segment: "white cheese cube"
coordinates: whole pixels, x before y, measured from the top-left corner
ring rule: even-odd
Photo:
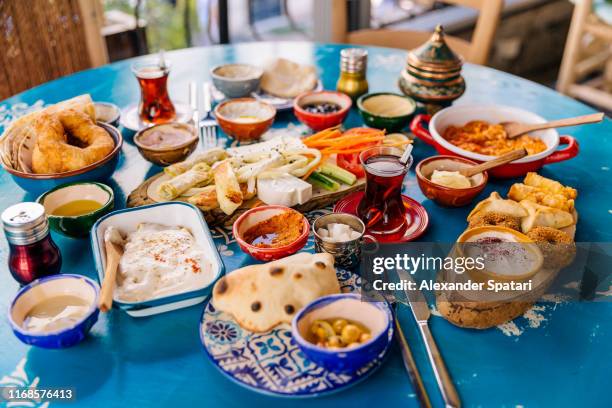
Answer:
[[[282,205],[290,207],[294,206],[298,204],[302,204],[310,200],[312,196],[312,185],[294,176],[288,174],[283,176],[271,177],[259,177],[257,183],[257,188],[258,198],[267,204],[276,205]]]

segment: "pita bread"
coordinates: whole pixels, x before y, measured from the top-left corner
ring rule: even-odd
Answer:
[[[260,85],[262,90],[267,93],[278,97],[290,99],[294,98],[304,92],[314,89],[318,80],[315,67],[311,65],[301,65],[285,59],[281,58],[276,60],[273,64],[266,68],[262,77]]]
[[[289,323],[300,309],[312,301],[322,296],[340,292],[332,255],[325,253],[314,254],[306,253],[300,253],[266,264],[248,266],[234,271],[222,278],[214,285],[212,302],[215,308],[232,315],[242,328],[255,332],[264,332],[283,322]]]
[[[527,211],[520,204],[515,201],[507,199],[503,199],[497,192],[492,192],[488,198],[478,203],[470,213],[467,218],[468,221],[479,212],[496,212],[515,217],[520,218],[527,216]]]
[[[528,233],[534,226],[543,226],[558,229],[564,228],[574,224],[574,216],[568,212],[558,209],[538,204],[528,200],[524,200],[519,203],[527,210],[528,215],[521,220],[521,229],[523,233]]]

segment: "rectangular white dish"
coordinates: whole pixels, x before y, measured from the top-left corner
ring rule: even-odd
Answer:
[[[180,226],[189,229],[198,245],[202,248],[208,260],[211,264],[213,280],[202,287],[195,287],[191,290],[171,295],[138,302],[130,302],[120,301],[114,295],[113,304],[130,315],[136,317],[148,316],[194,305],[203,301],[209,296],[215,282],[224,272],[224,267],[211,235],[210,231],[199,210],[193,205],[182,202],[166,202],[140,207],[123,209],[113,212],[99,219],[94,225],[90,233],[92,250],[99,280],[103,281],[106,259],[104,240],[104,231],[111,226],[116,227],[124,234],[135,231],[138,225],[142,223],[156,223],[171,226]]]

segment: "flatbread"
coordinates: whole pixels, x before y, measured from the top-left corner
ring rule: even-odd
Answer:
[[[304,92],[314,89],[318,80],[315,67],[311,65],[301,65],[286,59],[279,58],[265,70],[260,83],[261,89],[266,93],[283,98],[291,99]]]
[[[214,285],[212,302],[215,308],[231,314],[242,328],[255,332],[264,332],[283,322],[289,323],[301,308],[319,297],[340,292],[332,255],[325,253],[314,254],[306,253],[299,253],[279,260],[264,264],[247,266],[234,271],[222,278]]]
[[[468,221],[479,212],[496,212],[515,217],[520,218],[527,216],[527,212],[525,208],[515,201],[508,199],[504,199],[496,192],[492,192],[488,198],[478,203],[470,213],[467,218]]]

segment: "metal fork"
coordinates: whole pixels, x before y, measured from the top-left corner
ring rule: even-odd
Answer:
[[[211,115],[212,107],[212,91],[210,82],[204,82],[202,87],[203,95],[203,116],[199,123],[200,123],[202,138],[202,143],[204,148],[211,148],[217,146],[217,123]]]

